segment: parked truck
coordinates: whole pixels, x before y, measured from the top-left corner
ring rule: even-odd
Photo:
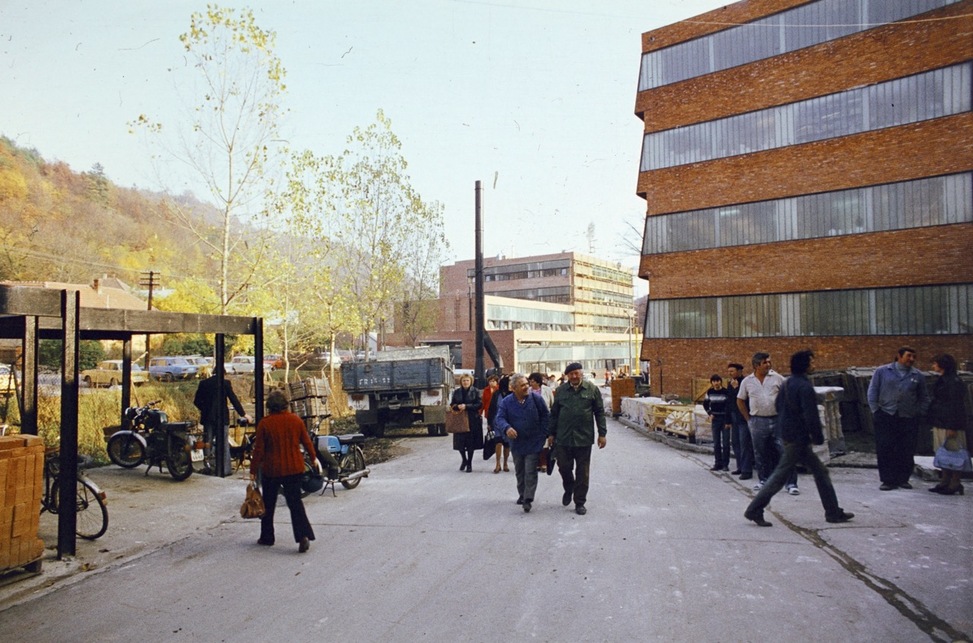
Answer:
[[[387,428],[401,428],[425,426],[429,435],[445,435],[445,415],[454,381],[451,357],[447,346],[409,349],[392,349],[375,353],[368,361],[347,362],[341,365],[342,385],[349,399],[349,405],[355,409],[356,420],[363,434],[382,437]]]

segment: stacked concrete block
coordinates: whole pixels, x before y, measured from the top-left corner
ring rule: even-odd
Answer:
[[[38,537],[39,519],[44,480],[43,476],[45,452],[43,440],[39,437],[18,435],[0,437],[0,510],[0,571],[21,567],[37,566],[43,555],[44,543]]]

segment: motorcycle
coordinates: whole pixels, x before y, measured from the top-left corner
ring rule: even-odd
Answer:
[[[335,481],[341,483],[345,489],[355,489],[364,477],[368,477],[370,471],[366,466],[364,454],[361,446],[365,441],[365,436],[361,433],[338,435],[318,435],[313,427],[310,433],[311,441],[315,446],[321,463],[328,463],[325,454],[329,454],[338,462],[339,470]],[[323,474],[315,472],[309,455],[305,453],[305,469],[302,479],[303,497],[319,489],[323,494],[324,481]]]
[[[193,473],[193,461],[204,459],[202,449],[206,446],[194,433],[196,422],[169,422],[166,413],[154,407],[159,403],[158,399],[143,406],[125,409],[125,429],[115,432],[108,440],[107,449],[110,461],[124,468],[133,468],[143,463],[148,463],[146,474],[157,465],[161,474],[164,461],[170,475],[177,481],[185,480]]]

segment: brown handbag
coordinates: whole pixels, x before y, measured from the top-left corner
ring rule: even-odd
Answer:
[[[445,422],[445,428],[447,433],[467,433],[470,431],[468,414],[465,410],[459,411],[453,411],[451,410],[446,413]]]
[[[240,509],[240,514],[243,519],[252,519],[261,518],[265,512],[265,507],[263,499],[258,489],[255,481],[251,481],[247,488],[246,497]]]

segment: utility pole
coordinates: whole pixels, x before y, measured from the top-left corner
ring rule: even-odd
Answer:
[[[140,287],[148,289],[148,299],[147,310],[152,310],[153,294],[154,290],[158,284],[159,272],[151,271],[142,271],[140,274],[139,283]],[[146,333],[145,346],[146,350],[145,363],[145,368],[148,373],[150,358],[150,335]]]

